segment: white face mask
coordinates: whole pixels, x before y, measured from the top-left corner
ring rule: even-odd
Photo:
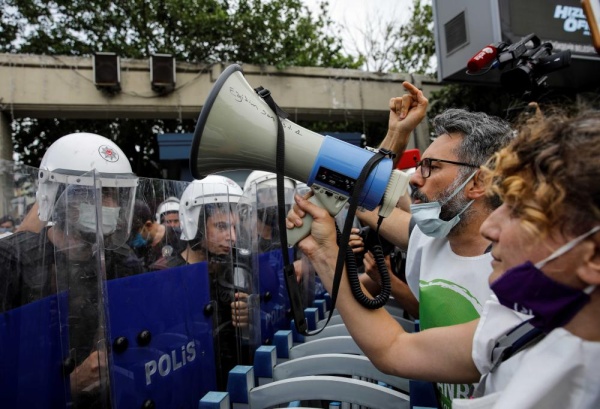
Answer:
[[[431,237],[442,238],[447,236],[450,231],[460,220],[460,215],[473,203],[472,199],[458,214],[448,221],[442,220],[439,217],[442,206],[438,201],[424,203],[414,204],[410,206],[412,217],[421,231],[426,235]],[[460,185],[454,191],[446,200],[447,202],[460,192],[473,177],[476,173],[476,171]]]
[[[85,203],[81,203],[79,206],[79,214],[78,223],[82,231],[87,232],[96,232],[97,228],[96,221],[96,206]],[[102,233],[106,236],[111,234],[116,230],[120,209],[120,207],[110,207],[102,206]]]

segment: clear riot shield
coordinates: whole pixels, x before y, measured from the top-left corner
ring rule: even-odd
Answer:
[[[258,282],[260,301],[260,339],[262,344],[269,344],[273,338],[274,333],[281,329],[290,329],[291,318],[290,311],[290,304],[283,272],[284,264],[278,225],[277,195],[276,188],[273,184],[250,183],[245,189],[240,208],[240,233],[250,245],[252,256],[252,269],[254,280]],[[315,279],[314,271],[309,261],[301,262],[302,276],[300,283],[304,307],[311,306],[314,299]],[[294,189],[285,187],[286,208],[289,209],[293,201]],[[290,261],[303,257],[296,249],[288,248]]]
[[[213,314],[217,372],[217,389],[225,390],[229,371],[238,364],[251,364],[253,353],[257,338],[256,333],[257,327],[256,290],[248,263],[249,254],[237,230],[239,217],[238,212],[239,195],[234,195],[233,187],[225,183],[201,182],[191,184],[183,195],[181,204],[184,208],[182,220],[182,232],[189,238],[187,255],[188,263],[195,258],[207,263],[210,282],[211,297],[214,307]]]
[[[16,229],[10,232],[0,232],[0,238],[6,237],[17,230],[39,231],[43,224],[40,222],[35,209],[36,191],[38,172],[37,168],[15,163],[11,161],[0,160],[0,217],[8,216],[14,220]]]
[[[115,249],[124,241],[128,227],[126,220],[120,220],[120,215],[126,215],[131,204],[130,192],[120,194],[117,188],[103,188],[101,179],[92,171],[70,180],[69,175],[58,185],[49,227],[45,232],[49,242],[53,247],[52,268],[53,276],[50,284],[59,293],[65,293],[65,307],[61,310],[66,312],[66,326],[62,329],[67,335],[62,349],[64,373],[68,378],[67,405],[77,408],[111,408],[110,385],[108,370],[109,355],[105,297],[105,281],[109,277],[108,268],[112,262],[105,252],[105,244]],[[120,276],[126,273],[111,271],[110,276]]]
[[[0,394],[3,407],[18,408],[49,407],[66,407],[69,397],[69,379],[64,366],[65,351],[68,341],[66,328],[68,315],[66,293],[57,291],[55,284],[54,246],[47,239],[45,224],[37,218],[37,211],[34,205],[38,173],[37,169],[0,160],[0,204],[2,215],[10,215],[17,224],[17,230],[0,238]]]
[[[139,178],[128,245],[143,268],[145,273],[107,282],[107,300],[109,316],[111,355],[111,383],[113,399],[117,408],[146,407],[195,408],[200,398],[209,391],[216,390],[220,364],[217,322],[219,310],[211,277],[212,268],[201,250],[200,240],[181,240],[181,227],[161,225],[155,216],[158,206],[168,198],[180,198],[190,184],[186,182]],[[201,214],[197,196],[179,211],[188,223],[187,229],[197,231]],[[233,265],[230,258],[219,265]],[[189,227],[191,219],[196,223]]]
[[[105,279],[121,277],[142,270],[135,270],[135,264],[120,263],[125,268],[105,270],[112,264],[113,256],[105,252],[105,248],[120,254],[128,233],[135,178],[108,181],[93,171],[86,174],[74,174],[68,171],[40,171],[35,172],[37,182],[44,181],[46,189],[41,198],[47,211],[46,222],[39,220],[36,205],[31,208],[16,232],[0,241],[1,264],[3,283],[2,346],[2,367],[11,369],[3,372],[3,377],[16,370],[17,375],[0,385],[9,388],[1,394],[7,398],[9,407],[43,407],[112,408],[108,360],[105,291]]]
[[[140,179],[134,210],[130,245],[134,247],[136,220],[146,221],[147,216],[141,216],[135,212],[150,206],[153,216],[158,205],[171,196],[180,198],[180,230],[177,234],[178,241],[166,241],[160,245],[160,258],[145,263],[147,273],[125,279],[108,282],[108,300],[113,352],[113,391],[119,407],[129,408],[152,402],[157,407],[172,407],[193,408],[205,393],[212,390],[225,390],[229,370],[238,364],[248,364],[252,332],[250,323],[252,292],[252,284],[242,256],[237,260],[235,223],[237,219],[236,198],[229,197],[227,185],[221,184]],[[234,318],[233,310],[238,311],[240,326]]]
[[[164,263],[173,255],[181,252],[185,246],[181,241],[181,228],[179,218],[179,206],[177,202],[190,182],[144,178],[140,178],[137,190],[130,237],[128,243],[142,263],[146,271],[153,271],[168,268]],[[169,203],[169,223],[165,223],[159,212],[165,202]]]

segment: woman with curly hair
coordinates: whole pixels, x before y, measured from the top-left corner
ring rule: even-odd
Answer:
[[[427,330],[409,335],[385,310],[366,310],[353,299],[347,280],[342,279],[337,300],[337,307],[353,337],[364,352],[380,370],[397,376],[440,382],[460,383],[479,382],[470,399],[453,400],[453,408],[600,408],[600,372],[597,368],[600,358],[600,243],[600,112],[591,111],[572,118],[556,115],[525,124],[513,142],[501,151],[481,171],[488,182],[488,193],[499,197],[503,203],[484,221],[480,233],[492,243],[492,272],[489,285],[495,294],[487,301],[480,319],[464,324]],[[335,227],[326,211],[297,196],[297,205],[288,216],[288,227],[301,225],[301,215],[312,214],[311,235],[298,244],[311,261],[326,287],[331,291],[337,251]]]

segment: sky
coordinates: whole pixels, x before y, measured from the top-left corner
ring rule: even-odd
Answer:
[[[345,26],[349,31],[351,36],[359,36],[361,30],[364,31],[367,19],[377,21],[383,18],[388,19],[394,16],[401,22],[405,22],[410,16],[410,10],[413,0],[329,0],[329,8],[330,14],[334,21]],[[307,5],[313,11],[318,12],[318,4],[322,1],[318,0],[303,0],[303,3]]]
[[[414,0],[329,0],[329,14],[334,21],[341,29],[329,34],[342,37],[344,50],[347,54],[355,56],[362,55],[367,57],[360,69],[371,71],[385,71],[389,69],[389,58],[373,57],[374,53],[383,52],[388,53],[390,44],[385,37],[384,30],[391,22],[395,25],[404,25],[412,15],[411,7]],[[318,5],[321,0],[302,0],[305,5],[316,13],[320,12]],[[376,41],[382,48],[373,48],[367,40]]]

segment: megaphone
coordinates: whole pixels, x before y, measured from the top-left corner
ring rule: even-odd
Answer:
[[[333,216],[337,215],[352,195],[355,184],[363,168],[375,153],[332,137],[321,135],[302,127],[287,119],[280,118],[246,81],[239,65],[234,64],[227,67],[216,81],[201,111],[195,129],[190,158],[190,168],[194,178],[200,179],[212,173],[229,170],[246,169],[276,172],[276,147],[279,120],[283,124],[285,147],[284,175],[305,183],[313,189],[315,195],[309,200],[328,211]],[[359,206],[371,211],[381,204],[380,216],[387,217],[407,188],[409,176],[393,168],[393,160],[386,158],[377,163],[368,176],[359,197]],[[301,227],[288,230],[288,244],[292,246],[310,233],[311,219],[307,214]]]

